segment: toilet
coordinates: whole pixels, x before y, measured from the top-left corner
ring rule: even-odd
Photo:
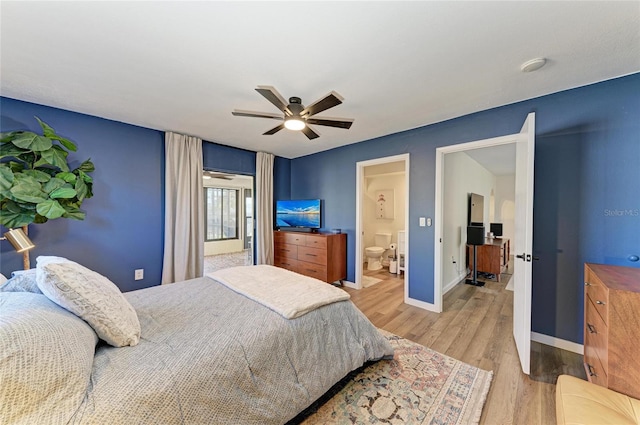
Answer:
[[[380,270],[382,267],[382,257],[385,252],[388,248],[391,242],[391,233],[375,233],[375,246],[365,248],[365,252],[367,259],[367,270]]]

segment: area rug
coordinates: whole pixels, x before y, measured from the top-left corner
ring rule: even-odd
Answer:
[[[400,337],[381,330],[395,349],[394,359],[382,360],[354,372],[334,387],[334,392],[325,395],[325,402],[321,399],[295,420],[290,423],[317,424],[423,424],[454,425],[478,424],[491,383],[493,372],[482,370]]]
[[[362,286],[365,288],[372,286],[382,281],[382,279],[375,278],[368,276],[362,276]]]

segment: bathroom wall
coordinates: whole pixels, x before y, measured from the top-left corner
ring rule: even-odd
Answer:
[[[496,195],[496,177],[464,152],[456,152],[444,155],[443,226],[443,248],[442,267],[444,287],[443,293],[460,281],[466,274],[466,230],[468,218],[468,193],[475,193],[484,196],[484,212],[483,216],[486,230],[487,232],[489,228],[490,197],[493,190]]]
[[[392,233],[392,243],[397,243],[397,231],[405,230],[406,180],[404,169],[404,162],[393,163],[365,167],[365,193],[362,206],[364,236],[363,241],[363,249],[370,246],[374,246],[375,233]],[[393,218],[377,218],[377,196],[379,192],[384,190],[393,191]],[[387,251],[384,256],[391,255],[391,251]]]

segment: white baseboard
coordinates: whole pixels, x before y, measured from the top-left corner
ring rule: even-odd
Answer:
[[[404,302],[409,305],[424,309],[430,311],[438,313],[442,312],[436,308],[435,304],[430,303],[415,299],[410,298],[405,294]]]
[[[580,344],[539,333],[531,332],[531,340],[540,343],[572,352],[582,355],[584,355],[584,346]]]
[[[449,291],[456,285],[464,279],[466,278],[467,273],[462,273],[448,283],[443,287],[442,294],[443,296]]]

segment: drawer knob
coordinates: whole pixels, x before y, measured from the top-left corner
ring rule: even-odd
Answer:
[[[597,377],[598,376],[595,372],[595,370],[592,365],[588,364],[587,364],[589,372],[589,375],[593,377]]]
[[[587,327],[590,333],[595,334],[597,333],[595,328],[591,323],[590,325],[588,322]]]
[[[584,282],[584,286],[593,286],[588,282]]]
[[[596,304],[601,305],[605,305],[605,302],[598,300],[597,299]]]

